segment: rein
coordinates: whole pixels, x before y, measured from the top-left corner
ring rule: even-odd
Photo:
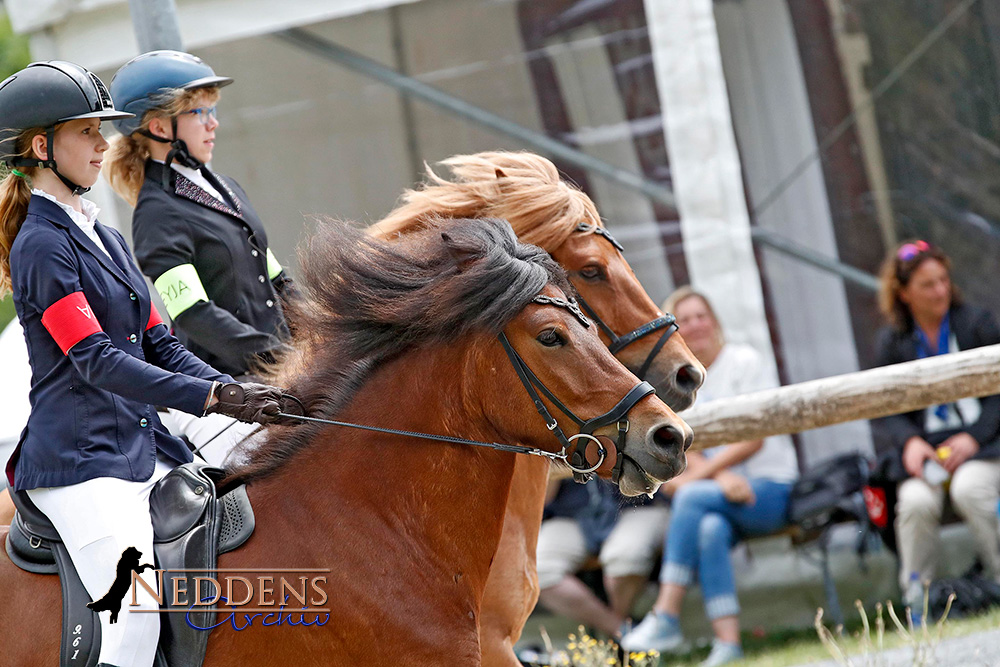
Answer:
[[[674,315],[668,313],[645,324],[622,336],[617,336],[614,332],[597,314],[589,305],[582,296],[578,294],[578,300],[580,305],[586,313],[610,339],[609,349],[614,355],[636,341],[661,329],[665,330],[636,374],[641,381],[654,360],[673,333],[679,330]],[[575,231],[584,232],[590,231],[604,238],[610,243],[621,253],[625,249],[606,228],[595,226],[591,227],[585,223],[580,223]]]
[[[648,382],[641,382],[634,387],[608,412],[588,420],[579,418],[553,394],[533,372],[507,339],[502,331],[497,335],[514,369],[546,425],[562,446],[559,452],[550,452],[528,446],[479,441],[455,437],[364,425],[306,416],[304,405],[296,397],[285,394],[286,399],[297,403],[303,414],[299,415],[280,411],[277,416],[283,418],[442,442],[482,447],[510,453],[540,456],[564,462],[571,470],[576,481],[582,483],[589,480],[606,459],[607,451],[603,444],[592,432],[599,428],[618,421],[618,437],[615,443],[618,455],[611,477],[617,483],[624,459],[625,438],[629,428],[628,413],[635,404],[656,391]],[[532,303],[566,308],[587,328],[591,323],[573,301],[538,294],[532,299]],[[580,427],[580,433],[567,437],[540,397],[539,390],[564,414]],[[586,447],[573,446],[573,441],[582,439],[598,444],[599,461],[588,468],[585,453]]]

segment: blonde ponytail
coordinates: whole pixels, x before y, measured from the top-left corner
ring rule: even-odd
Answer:
[[[16,237],[26,217],[31,195],[31,188],[27,180],[37,172],[36,167],[20,167],[7,174],[0,183],[0,298],[4,297],[12,288],[10,265],[10,253]],[[34,137],[45,132],[40,127],[24,131],[17,139],[16,144],[19,157],[32,157],[31,141]]]
[[[138,195],[145,177],[145,163],[150,154],[145,139],[140,140],[136,135],[126,136],[118,135],[111,140],[111,146],[105,158],[105,171],[106,177],[114,191],[133,207],[136,205]]]

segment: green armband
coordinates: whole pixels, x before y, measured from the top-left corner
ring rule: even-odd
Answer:
[[[266,256],[268,276],[271,281],[282,272],[283,268],[274,256],[269,247],[266,252]]]
[[[154,282],[154,286],[160,295],[171,319],[175,319],[186,310],[200,301],[209,301],[207,295],[193,264],[184,264],[175,267],[165,272]]]

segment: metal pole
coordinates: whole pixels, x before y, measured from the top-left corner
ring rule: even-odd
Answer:
[[[837,274],[845,280],[872,292],[877,292],[879,288],[878,278],[871,274],[828,257],[811,249],[801,245],[781,235],[755,225],[751,230],[751,235],[754,240],[762,245],[820,269]]]
[[[174,0],[129,0],[130,11],[140,53],[161,49],[183,50],[183,44]]]
[[[450,95],[408,76],[403,75],[373,60],[298,28],[292,28],[274,33],[278,37],[304,50],[312,52],[364,75],[382,82],[408,95],[422,100],[524,143],[542,152],[599,175],[611,181],[640,192],[658,202],[676,209],[676,204],[672,191],[631,172],[588,155],[565,144]]]
[[[676,210],[676,201],[672,191],[644,177],[589,155],[564,143],[501,117],[408,76],[403,75],[375,61],[299,28],[292,28],[272,33],[277,37],[300,49],[310,52],[394,88],[404,94],[421,100],[455,115],[491,129],[499,134],[513,138],[540,152],[586,170]],[[872,275],[799,245],[777,234],[755,228],[752,238],[776,251],[793,257],[867,288],[877,289],[877,279]]]

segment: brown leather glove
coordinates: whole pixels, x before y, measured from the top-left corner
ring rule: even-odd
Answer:
[[[271,424],[278,420],[283,393],[281,389],[267,385],[255,383],[225,383],[217,386],[215,393],[218,401],[207,408],[206,414],[216,413],[225,415],[247,423]]]

